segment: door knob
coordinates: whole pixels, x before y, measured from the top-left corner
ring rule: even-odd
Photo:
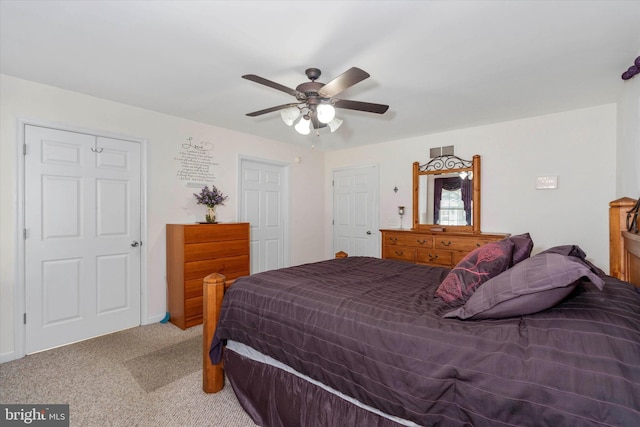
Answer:
[[[373,233],[371,231],[367,231],[366,233],[367,235],[371,235]]]
[[[141,245],[141,242],[136,241],[132,241],[131,244],[132,247],[136,247]]]

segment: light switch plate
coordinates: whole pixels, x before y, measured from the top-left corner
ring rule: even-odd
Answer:
[[[536,179],[536,189],[557,189],[558,185],[557,178],[559,177],[555,176],[538,176]]]

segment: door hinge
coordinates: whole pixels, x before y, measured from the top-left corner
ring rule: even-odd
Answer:
[[[335,220],[332,220],[332,225],[335,225]]]
[[[26,324],[27,322],[27,315],[25,312],[23,315],[23,323]]]
[[[27,153],[27,145],[25,144],[23,144],[23,155],[26,155]]]
[[[27,238],[27,230],[25,227],[23,230],[23,239],[26,240]]]

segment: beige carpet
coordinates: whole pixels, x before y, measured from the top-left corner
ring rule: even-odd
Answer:
[[[202,338],[199,336],[183,341],[132,359],[124,362],[125,367],[129,370],[131,374],[146,392],[150,392],[162,387],[200,369],[202,364]]]
[[[241,408],[229,384],[219,393],[209,394],[202,392],[201,347],[201,326],[183,331],[171,324],[160,323],[127,330],[39,353],[0,365],[0,403],[70,404],[70,425],[75,426],[201,426],[254,427],[252,420]]]

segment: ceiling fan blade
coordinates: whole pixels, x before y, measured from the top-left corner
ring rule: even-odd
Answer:
[[[280,110],[299,105],[296,103],[289,103],[291,104],[286,104],[272,107],[265,109],[245,114],[248,116],[253,117]]]
[[[323,86],[318,92],[319,95],[324,98],[330,98],[340,93],[359,82],[371,76],[366,72],[356,67],[353,67],[348,70]]]
[[[356,110],[373,113],[382,114],[388,110],[389,106],[387,105],[371,103],[358,101],[346,100],[337,100],[334,105],[335,108],[348,109],[352,110]]]
[[[242,78],[264,85],[284,92],[296,97],[301,93],[296,90],[274,82],[256,75],[252,74],[242,75]]]

